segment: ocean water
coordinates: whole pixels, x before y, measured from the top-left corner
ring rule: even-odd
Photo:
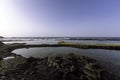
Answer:
[[[120,76],[120,51],[112,50],[96,49],[81,49],[66,47],[55,47],[57,48],[49,47],[44,47],[40,48],[31,48],[27,49],[25,48],[21,49],[17,49],[13,51],[13,53],[21,55],[27,58],[32,56],[38,58],[46,57],[47,56],[62,56],[69,53],[74,53],[78,55],[82,55],[90,57],[97,60],[98,63],[103,67],[110,72],[112,72]],[[3,42],[7,44],[14,43],[19,43],[34,44],[56,44],[60,41],[62,41],[62,39],[31,39],[33,40],[29,39],[25,39],[21,40],[17,39],[19,40],[14,40]],[[120,41],[113,41],[109,40],[111,41],[105,40],[107,41],[91,40],[65,40],[63,41],[72,42],[78,43],[89,44],[120,44]]]
[[[108,71],[120,76],[120,51],[111,50],[95,49],[81,49],[66,47],[55,47],[57,48],[49,47],[45,47],[41,48],[32,48],[26,49],[26,48],[14,50],[13,53],[15,53],[23,56],[27,58],[33,56],[31,57],[42,58],[48,56],[61,56],[65,55],[69,53],[74,53],[78,55],[88,56],[89,57],[94,59],[103,67]]]
[[[116,40],[112,39],[114,40],[72,40],[64,38],[58,38],[60,37],[56,38],[33,38],[35,37],[31,38],[27,38],[25,37],[23,38],[3,38],[3,42],[7,44],[12,43],[20,43],[33,44],[56,44],[60,41],[74,42],[76,43],[89,44],[120,44],[120,40],[118,39],[119,40],[114,39]]]

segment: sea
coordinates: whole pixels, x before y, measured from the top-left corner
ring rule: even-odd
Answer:
[[[120,51],[118,50],[113,50],[97,49],[82,49],[67,47],[39,47],[41,48],[37,47],[39,48],[23,48],[14,50],[13,53],[21,55],[24,57],[28,58],[32,56],[33,57],[39,58],[43,58],[47,56],[51,57],[54,56],[63,56],[70,53],[73,53],[78,55],[87,56],[96,60],[97,63],[101,65],[101,67],[105,68],[106,70],[119,76],[120,76]],[[58,44],[58,42],[62,41],[78,43],[87,44],[120,44],[120,38],[118,37],[7,37],[2,39],[1,40],[6,44],[19,43],[34,44],[38,45],[39,44]]]

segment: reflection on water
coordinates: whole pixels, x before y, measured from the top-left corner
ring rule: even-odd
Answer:
[[[120,74],[120,51],[111,50],[95,49],[79,49],[75,48],[63,47],[51,48],[53,47],[47,47],[43,48],[36,48],[22,49],[18,49],[13,51],[13,53],[19,54],[25,57],[29,57],[31,56],[35,57],[40,58],[48,56],[53,56],[60,55],[60,56],[64,55],[68,53],[74,53],[80,55],[84,55],[95,59],[103,66],[108,70],[117,74]]]
[[[13,59],[14,57],[15,56],[11,56],[3,58],[5,60],[9,59]]]
[[[73,53],[81,55],[84,55],[94,58],[103,66],[108,70],[115,73],[120,75],[120,51],[110,50],[94,49],[80,49],[74,48],[62,47],[56,48],[48,47],[46,48],[38,48],[22,49],[14,50],[13,52],[17,54],[19,54],[25,57],[29,57],[31,56],[35,57],[40,58],[47,56],[51,56],[62,55],[69,53]],[[20,40],[22,41],[17,40],[5,42],[3,43],[20,43],[35,44],[56,44],[60,41],[62,40],[50,39],[26,39],[24,40]],[[87,44],[120,44],[120,41],[105,41],[89,40],[63,40],[69,42],[73,42]]]

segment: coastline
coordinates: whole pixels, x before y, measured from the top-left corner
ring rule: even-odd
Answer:
[[[41,44],[41,45],[26,45],[26,44],[16,43],[16,44],[4,45],[1,47],[1,51],[3,49],[3,51],[5,51],[5,54],[4,57],[8,57],[8,56],[15,56],[15,62],[14,59],[13,60],[10,59],[11,61],[10,62],[14,62],[15,64],[14,65],[20,65],[26,63],[28,59],[21,56],[19,55],[16,55],[17,54],[11,53],[13,50],[15,50],[15,49],[19,49],[19,48],[30,48],[30,47],[62,47],[62,46],[67,46],[67,47],[75,47],[78,48],[78,47],[80,48],[79,46],[75,46],[75,44],[72,43],[65,42],[61,44],[59,43],[58,45],[48,45],[48,44]],[[4,59],[1,59],[0,63]],[[16,62],[19,64],[16,64]],[[23,62],[21,63],[21,61]],[[90,61],[89,63],[91,63]],[[67,44],[67,45],[66,45]],[[72,45],[72,46],[71,45]],[[74,46],[73,46],[74,45]],[[9,60],[8,60],[9,61]],[[17,60],[17,61],[16,60]]]
[[[19,43],[15,43],[7,45],[6,50],[10,52],[16,49],[25,48],[39,47],[70,47],[84,49],[100,49],[113,50],[120,50],[120,45],[114,44],[84,44],[76,43],[68,42],[60,41],[62,42],[58,42],[58,44],[31,44]]]

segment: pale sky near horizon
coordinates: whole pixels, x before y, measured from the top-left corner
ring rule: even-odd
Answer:
[[[0,0],[0,36],[11,37],[15,36],[18,37],[24,37],[31,36],[35,37],[52,36],[63,36],[82,37],[120,37],[120,0]]]

